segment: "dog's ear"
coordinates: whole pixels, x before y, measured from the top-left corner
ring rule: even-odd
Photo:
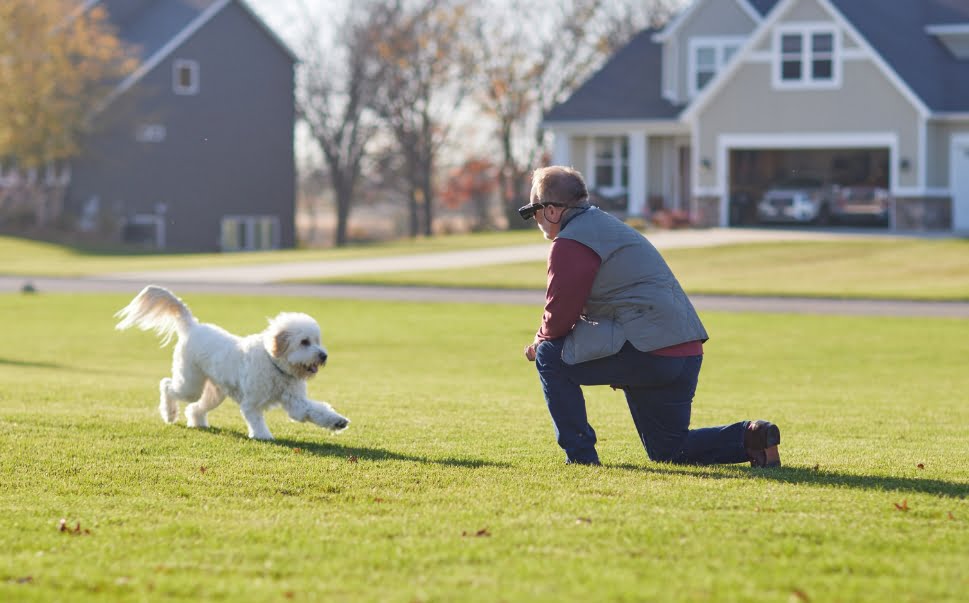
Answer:
[[[291,335],[288,331],[282,330],[274,334],[270,342],[269,351],[273,357],[279,357],[283,356],[288,348]]]

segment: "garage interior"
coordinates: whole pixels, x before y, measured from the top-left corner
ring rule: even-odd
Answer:
[[[824,206],[815,218],[802,221],[792,218],[785,222],[821,226],[858,226],[889,227],[889,210],[882,211],[871,209],[873,204],[886,207],[891,203],[887,198],[890,190],[890,151],[886,148],[833,149],[734,149],[729,152],[729,224],[737,226],[757,225],[786,221],[765,219],[758,210],[758,204],[770,191],[782,188],[816,187],[817,193]],[[850,190],[860,201],[852,204]],[[863,195],[872,199],[860,200]]]

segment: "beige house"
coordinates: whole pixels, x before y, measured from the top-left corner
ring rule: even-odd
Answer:
[[[723,225],[778,221],[826,222],[850,217],[851,208],[881,203],[888,227],[969,232],[969,0],[696,0],[662,30],[641,32],[575,93],[545,116],[544,124],[554,137],[553,161],[580,169],[601,200],[630,215],[644,215],[661,208],[689,210],[700,224]],[[852,195],[868,199],[851,205]]]

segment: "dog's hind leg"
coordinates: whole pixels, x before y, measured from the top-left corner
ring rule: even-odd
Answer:
[[[196,402],[192,403],[184,409],[188,427],[208,428],[207,414],[219,406],[225,398],[225,394],[215,385],[210,381],[207,380],[204,387],[201,398]]]
[[[172,378],[165,378],[161,380],[159,385],[160,393],[159,411],[164,421],[169,424],[176,422],[178,409],[177,404],[179,400],[185,401],[198,399],[202,393],[205,381],[205,377],[200,371],[186,367],[181,367],[181,370],[175,371]]]
[[[161,380],[159,384],[160,396],[159,411],[161,416],[165,422],[170,424],[176,422],[178,408],[176,399],[172,391],[172,379],[167,377]]]

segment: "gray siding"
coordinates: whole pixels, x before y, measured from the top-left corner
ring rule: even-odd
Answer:
[[[221,219],[227,215],[276,216],[279,221],[281,246],[294,246],[295,171],[293,152],[293,66],[290,56],[234,1],[151,71],[109,111],[124,111],[125,104],[134,104],[139,117],[135,124],[159,124],[165,126],[165,140],[157,143],[137,142],[130,126],[94,140],[89,153],[75,167],[70,201],[79,204],[96,194],[104,207],[120,210],[121,214],[154,213],[157,204],[166,204],[166,247],[181,250],[219,250]],[[184,96],[173,93],[173,62],[182,58],[199,62],[200,86],[198,95]]]

